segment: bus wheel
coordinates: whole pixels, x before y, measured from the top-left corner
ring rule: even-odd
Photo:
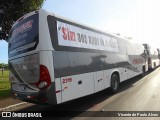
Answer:
[[[111,91],[112,93],[116,93],[118,91],[119,87],[119,78],[117,74],[113,74],[111,77]]]
[[[154,63],[154,71],[156,68],[156,63]]]
[[[145,75],[145,66],[142,67],[142,72],[141,77],[144,77]]]

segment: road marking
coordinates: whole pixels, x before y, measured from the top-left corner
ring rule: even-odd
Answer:
[[[0,112],[5,111],[14,111],[21,108],[25,108],[24,107],[33,105],[33,104],[26,102],[22,102],[17,104],[12,105],[2,108],[0,108]]]

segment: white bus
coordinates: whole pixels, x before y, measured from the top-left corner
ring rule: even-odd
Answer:
[[[11,88],[14,95],[20,99],[26,101],[40,103],[59,104],[71,100],[95,93],[110,87],[114,94],[119,88],[119,83],[133,77],[143,73],[148,69],[143,45],[131,42],[133,40],[128,40],[112,34],[106,33],[84,25],[62,18],[44,10],[39,10],[26,14],[15,22],[11,30],[9,41],[9,60],[10,74]]]
[[[148,60],[147,58],[148,64],[148,66],[150,70],[153,70],[160,65],[159,53],[158,49],[153,47],[149,46],[149,44],[143,44],[148,54],[147,53]]]

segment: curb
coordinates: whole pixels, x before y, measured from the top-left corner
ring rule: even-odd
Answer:
[[[0,108],[0,112],[7,111],[14,111],[21,108],[25,108],[24,107],[33,105],[33,104],[25,102],[23,102],[16,104],[12,105],[2,108]]]

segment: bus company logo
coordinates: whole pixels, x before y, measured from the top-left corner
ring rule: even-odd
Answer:
[[[143,59],[134,59],[133,62],[133,64],[142,64],[143,63]]]
[[[2,112],[2,117],[11,117],[11,112]]]
[[[18,27],[13,31],[12,36],[18,35],[17,34],[22,32],[32,27],[33,20],[31,20],[27,22]]]

